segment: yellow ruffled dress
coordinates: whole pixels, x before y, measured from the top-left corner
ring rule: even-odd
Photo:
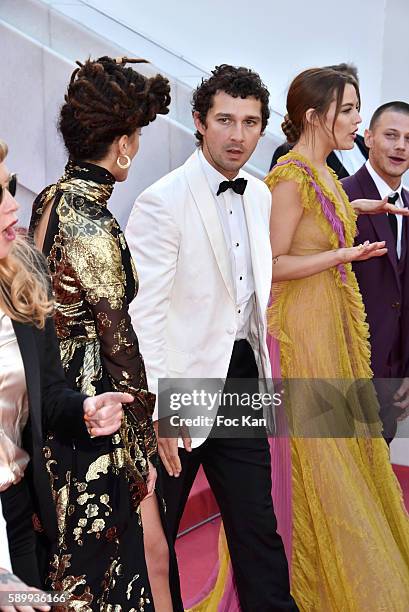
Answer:
[[[373,388],[369,383],[363,394],[357,393],[351,398],[357,437],[304,437],[305,423],[314,420],[314,402],[308,403],[308,393],[301,402],[295,390],[291,408],[291,423],[294,435],[291,441],[293,509],[293,525],[292,592],[301,612],[409,612],[409,517],[404,507],[401,490],[390,464],[388,447],[380,435],[380,424],[377,418],[359,419],[359,412],[378,411]],[[269,332],[279,341],[282,378],[287,379],[332,379],[342,386],[354,379],[371,379],[369,336],[362,299],[351,265],[347,264],[343,269],[333,268],[303,279],[273,283],[273,301],[268,313]],[[284,165],[276,166],[265,180],[271,191],[280,181],[293,181],[297,183],[303,208],[303,213],[291,246],[290,255],[309,255],[340,247],[339,238],[325,214],[317,193],[317,187],[333,205],[337,218],[342,222],[346,246],[353,246],[356,229],[356,216],[340,183],[336,183],[342,204],[327,187],[306,158],[292,151],[278,161]]]

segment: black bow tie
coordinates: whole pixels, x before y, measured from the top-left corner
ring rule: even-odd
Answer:
[[[219,186],[217,193],[217,196],[224,192],[230,188],[236,193],[240,195],[243,195],[245,191],[247,183],[247,180],[241,177],[231,181],[222,181]]]

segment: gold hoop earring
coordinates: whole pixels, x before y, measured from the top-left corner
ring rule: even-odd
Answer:
[[[127,169],[129,168],[131,164],[131,160],[129,156],[127,155],[119,155],[116,162],[119,168],[120,167],[122,169]],[[125,164],[121,163],[121,158],[125,158],[126,160]]]

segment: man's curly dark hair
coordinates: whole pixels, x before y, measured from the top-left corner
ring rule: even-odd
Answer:
[[[131,136],[138,128],[146,126],[155,119],[157,114],[165,114],[169,112],[170,96],[170,87],[168,79],[160,75],[148,78],[124,64],[128,63],[140,63],[145,61],[125,58],[114,59],[105,56],[95,60],[88,60],[83,63],[77,62],[79,66],[72,74],[60,115],[59,128],[70,157],[79,160],[98,161],[104,157],[115,138],[125,135]]]
[[[208,112],[212,106],[214,95],[219,92],[224,92],[233,97],[239,97],[243,99],[251,96],[261,101],[262,126],[261,133],[263,133],[267,125],[270,114],[269,107],[269,92],[258,74],[250,69],[243,67],[236,67],[226,64],[221,64],[212,71],[212,75],[207,79],[202,79],[201,83],[196,89],[193,94],[192,101],[192,113],[198,112],[202,124],[206,126],[206,120]],[[197,130],[195,135],[200,145],[204,138]]]

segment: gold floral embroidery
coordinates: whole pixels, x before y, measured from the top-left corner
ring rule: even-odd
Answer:
[[[126,593],[128,601],[131,597],[131,593],[133,588],[133,584],[138,578],[139,580],[139,574],[136,574],[127,585]]]
[[[121,260],[121,255],[113,238],[107,239],[106,235],[78,238],[67,244],[70,260],[78,275],[79,280],[86,291],[88,300],[92,304],[98,303],[101,298],[106,298],[111,308],[120,310],[124,297],[125,276]]]
[[[105,494],[102,494],[100,497],[100,501],[102,504],[106,506],[107,510],[105,513],[106,516],[108,516],[111,511],[112,513],[112,508],[109,504],[109,495]]]
[[[105,521],[102,519],[95,519],[92,524],[91,527],[91,529],[86,533],[93,533],[91,532],[97,533],[98,537],[99,535],[99,533],[104,529],[105,525]]]
[[[89,466],[86,475],[86,480],[87,482],[98,479],[101,474],[107,474],[109,467],[111,463],[111,458],[109,454],[106,454],[101,456]]]
[[[121,319],[113,336],[115,344],[113,344],[111,351],[112,357],[117,353],[124,347],[127,349],[131,347],[132,343],[128,340],[129,334],[129,330],[125,319]]]
[[[85,512],[86,516],[89,518],[93,517],[98,515],[98,506],[95,504],[88,504],[86,509]]]
[[[90,396],[94,396],[96,394],[95,383],[101,379],[102,375],[102,371],[99,348],[98,344],[96,340],[93,340],[82,344],[85,350],[84,349],[83,363],[79,370],[79,373],[76,379],[77,386],[82,392]]]
[[[139,602],[138,600],[139,610],[141,612],[145,612],[145,605],[149,604],[151,603],[149,598],[145,593],[145,589],[143,586],[140,591]]]
[[[111,322],[108,317],[107,313],[103,312],[98,312],[97,317],[98,336],[102,336],[105,331],[111,327]]]
[[[79,527],[76,527],[73,529],[74,541],[78,543],[79,547],[83,545],[82,534],[83,530]]]
[[[69,593],[73,598],[67,605],[54,607],[54,610],[61,611],[69,609],[74,612],[78,611],[85,612],[92,612],[90,605],[93,601],[93,597],[86,583],[85,574],[77,576],[69,575],[65,575],[70,565],[71,555],[62,555],[60,556],[54,555],[51,564],[52,570],[50,573],[51,586],[53,590],[63,592]]]
[[[79,505],[83,505],[86,504],[89,499],[93,499],[95,496],[95,494],[83,493],[77,498],[77,502]]]

